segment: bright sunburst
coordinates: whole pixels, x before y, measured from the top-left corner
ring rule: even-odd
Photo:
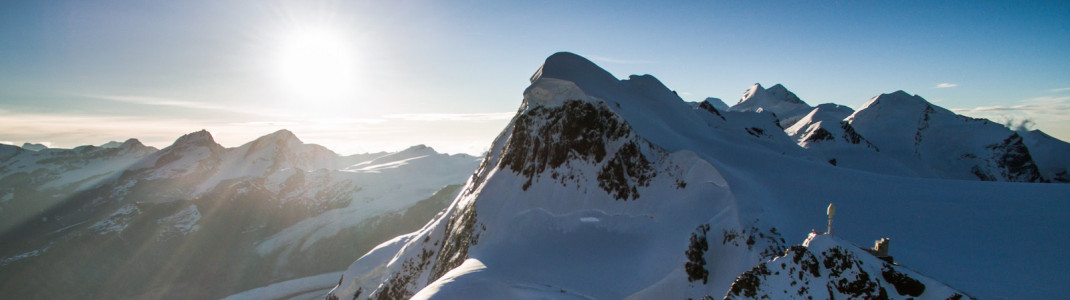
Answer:
[[[294,31],[285,37],[278,53],[278,75],[289,90],[305,100],[322,101],[340,97],[348,92],[355,83],[354,64],[354,52],[349,42],[342,36],[329,30],[320,28],[308,28]]]

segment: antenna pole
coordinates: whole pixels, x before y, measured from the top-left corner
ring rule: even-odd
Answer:
[[[828,226],[827,230],[827,234],[831,235],[833,234],[832,219],[835,214],[835,208],[834,204],[830,203],[827,209],[828,221],[827,226]]]

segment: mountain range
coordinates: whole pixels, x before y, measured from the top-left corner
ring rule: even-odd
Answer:
[[[276,282],[338,271],[355,256],[399,234],[416,230],[450,202],[480,160],[465,154],[446,155],[420,144],[402,151],[343,156],[318,145],[302,143],[292,132],[281,130],[232,149],[216,144],[211,134],[204,130],[184,135],[163,150],[147,147],[137,140],[68,149],[0,145],[0,295],[3,299],[67,298],[120,299],[170,299],[219,298]],[[318,296],[333,284],[329,281],[312,288]]]
[[[282,130],[230,149],[219,145],[207,131],[190,132],[161,150],[131,140],[56,150],[37,144],[0,147],[0,298],[185,299],[297,299],[514,298],[643,299],[874,298],[878,299],[1059,298],[1070,291],[1063,283],[1070,265],[1060,251],[1070,246],[1070,198],[1070,145],[1038,130],[1013,130],[999,123],[962,116],[901,90],[876,96],[857,109],[831,103],[811,105],[779,83],[767,88],[754,83],[732,107],[715,97],[688,103],[652,75],[634,75],[622,80],[581,56],[562,52],[548,57],[531,78],[517,113],[482,157],[442,154],[422,145],[400,151],[343,156]],[[825,215],[831,202],[838,208],[835,217]]]
[[[1066,143],[1037,132],[1016,132],[998,123],[962,116],[903,91],[878,95],[857,110],[834,104],[811,106],[780,84],[767,89],[756,83],[730,108],[717,98],[688,103],[651,75],[633,75],[621,80],[579,55],[561,52],[548,57],[531,78],[516,116],[495,140],[480,165],[450,205],[419,230],[386,241],[350,264],[326,299],[506,299],[529,298],[595,299],[832,298],[958,299],[969,298],[1060,298],[1070,291],[1064,283],[1070,263],[1061,252],[1070,244],[1070,210],[1067,171]],[[834,218],[825,215],[830,202],[838,208]],[[856,246],[883,239],[881,248]]]

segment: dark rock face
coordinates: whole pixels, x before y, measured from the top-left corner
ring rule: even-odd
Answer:
[[[924,139],[924,133],[930,126],[931,115],[936,111],[931,105],[926,104],[924,109],[922,118],[918,122],[917,129],[915,133],[914,147],[915,151],[914,155],[917,157],[921,157],[921,153],[917,151],[919,150],[921,144]]]
[[[861,145],[871,148],[879,152],[879,149],[855,131],[848,121],[840,121],[839,126],[843,131],[842,140],[850,144]],[[803,138],[803,141],[809,143],[814,143],[828,141],[834,141],[838,138],[833,133],[826,129],[819,127],[811,132]],[[825,125],[822,122],[822,127]]]
[[[693,282],[701,279],[703,284],[706,284],[708,279],[708,271],[705,267],[706,263],[704,256],[709,247],[706,235],[711,228],[707,223],[700,226],[691,234],[689,246],[685,253],[688,260],[685,264],[685,270],[688,275],[688,281]]]
[[[585,186],[594,184],[586,180],[597,179],[598,187],[617,200],[634,200],[639,198],[639,188],[649,186],[659,170],[655,168],[656,162],[645,153],[664,155],[663,150],[654,148],[634,135],[631,128],[612,111],[602,105],[570,99],[558,107],[537,106],[514,117],[512,131],[505,137],[498,161],[494,160],[495,153],[488,152],[487,157],[473,175],[470,187],[461,193],[469,194],[485,182],[485,176],[494,167],[514,172],[526,180],[520,188],[527,190],[537,183]],[[420,287],[433,283],[449,271],[461,265],[468,257],[469,249],[478,244],[481,233],[486,230],[486,225],[479,222],[475,201],[451,209],[445,226],[440,228],[442,239],[438,240],[429,235],[419,242],[412,255],[403,260],[399,271],[395,272],[368,296],[374,299],[405,299],[411,297]],[[577,164],[590,164],[598,170],[595,178],[569,167]],[[676,177],[677,188],[683,188],[687,184]],[[677,174],[670,171],[668,175],[674,179]]]
[[[825,141],[830,140],[834,140],[833,135],[828,131],[822,128],[818,128],[811,133],[805,140],[809,142]]]
[[[1011,181],[1032,182],[1042,182],[1043,179],[1039,171],[1022,139],[1017,133],[1013,133],[1000,143],[987,146],[986,148],[993,151],[993,159],[1001,173],[1001,177]]]
[[[713,105],[706,101],[704,101],[700,103],[698,107],[708,112],[712,113],[718,117],[723,120],[727,120],[726,119]]]
[[[369,295],[369,299],[407,299],[413,296],[418,286],[418,280],[425,271],[430,271],[425,284],[429,284],[440,278],[448,271],[462,264],[468,257],[468,251],[471,246],[478,244],[480,233],[486,229],[484,225],[478,224],[476,211],[474,203],[468,203],[466,207],[460,208],[450,218],[445,229],[446,233],[443,241],[436,240],[432,241],[430,235],[424,239],[419,254],[408,258],[403,262],[400,270],[396,272],[380,286]]]
[[[894,286],[897,293],[906,296],[917,297],[924,293],[926,287],[923,283],[907,275],[894,270],[889,267],[885,267],[881,273],[883,278]]]
[[[862,298],[869,299],[880,298],[887,299],[887,292],[875,282],[871,281],[869,273],[861,269],[861,263],[854,257],[852,253],[845,251],[842,248],[836,247],[828,250],[822,253],[824,257],[823,266],[829,273],[829,283],[827,287],[830,291],[830,296],[833,290],[846,294],[854,298]],[[844,276],[848,272],[858,274],[852,278],[849,276]]]
[[[722,245],[729,245],[737,247],[745,246],[748,251],[752,251],[756,248],[760,248],[759,256],[762,261],[774,258],[784,252],[786,242],[775,228],[771,228],[767,231],[763,231],[756,227],[751,227],[738,230],[723,229]]]
[[[599,187],[613,195],[617,200],[638,199],[639,195],[637,187],[644,187],[649,186],[650,180],[656,175],[650,161],[640,152],[639,147],[635,142],[628,142],[618,150],[618,151],[604,166],[598,174]]]
[[[766,136],[765,130],[761,128],[755,127],[751,127],[745,129],[747,133],[755,137],[761,137]]]
[[[445,231],[450,234],[443,243],[438,253],[427,284],[429,284],[450,270],[460,265],[468,257],[467,253],[470,246],[478,244],[480,234],[477,231],[477,215],[474,203],[470,203],[459,215],[454,215],[447,226]],[[486,230],[483,225],[479,229]]]
[[[757,299],[761,287],[762,279],[766,276],[772,275],[771,273],[764,263],[758,266],[738,277],[729,290],[728,295],[724,298],[729,299],[735,297],[741,297],[744,299]]]
[[[844,130],[843,139],[848,142],[852,144],[863,144],[879,152],[879,149],[874,145],[855,131],[855,129],[851,126],[849,122],[845,121],[841,121],[840,124],[842,129]]]
[[[647,143],[635,137],[630,126],[609,109],[585,101],[571,100],[558,107],[536,107],[517,116],[515,120],[512,134],[508,140],[499,163],[500,168],[511,170],[528,179],[522,187],[525,191],[537,180],[546,180],[541,175],[549,170],[550,177],[564,185],[577,180],[571,170],[565,167],[571,161],[582,161],[601,166],[597,177],[601,188],[619,200],[639,199],[638,187],[645,187],[656,174],[652,162],[642,150]]]

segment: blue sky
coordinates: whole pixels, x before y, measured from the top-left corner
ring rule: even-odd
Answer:
[[[0,3],[0,142],[45,142],[59,148],[133,138],[162,148],[184,133],[208,128],[224,146],[234,146],[285,127],[306,141],[321,144],[342,153],[395,150],[423,142],[441,151],[478,153],[487,147],[519,106],[527,80],[547,55],[567,50],[587,57],[616,75],[653,74],[689,102],[717,96],[732,105],[752,83],[783,84],[811,105],[833,102],[856,108],[880,93],[904,90],[962,114],[1002,121],[1007,118],[1034,120],[1036,127],[1064,140],[1070,137],[1070,2],[1019,3],[982,1],[934,3],[927,1],[760,2],[476,1],[292,1],[150,1],[142,4],[119,1],[9,1]]]

